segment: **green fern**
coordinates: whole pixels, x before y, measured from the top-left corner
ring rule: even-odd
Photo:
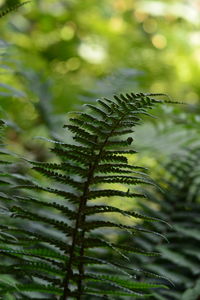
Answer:
[[[143,298],[149,295],[152,289],[159,288],[167,288],[163,284],[163,278],[149,272],[131,269],[123,265],[123,260],[129,260],[127,253],[145,256],[158,256],[159,252],[147,251],[142,248],[131,246],[127,243],[122,245],[117,245],[106,236],[107,230],[114,228],[119,232],[127,232],[132,240],[136,236],[144,233],[157,238],[165,237],[154,230],[148,230],[144,227],[122,224],[107,217],[107,213],[116,213],[126,218],[138,219],[154,223],[162,220],[156,218],[109,205],[102,202],[102,198],[109,202],[109,198],[115,196],[121,197],[124,201],[128,198],[146,198],[145,194],[133,189],[135,185],[142,184],[154,185],[142,168],[129,164],[127,155],[136,153],[131,147],[133,139],[127,136],[140,121],[142,115],[150,115],[147,111],[155,105],[164,101],[152,99],[153,94],[132,94],[115,96],[113,100],[106,99],[98,100],[98,106],[88,105],[89,111],[81,113],[74,113],[70,120],[70,124],[63,126],[73,133],[74,145],[55,141],[55,147],[51,150],[61,159],[61,163],[50,163],[32,162],[33,169],[50,179],[50,186],[44,186],[39,180],[28,178],[21,178],[21,185],[12,187],[19,193],[14,198],[2,194],[1,201],[6,203],[10,216],[9,221],[0,227],[3,232],[8,235],[0,243],[0,255],[4,257],[6,264],[0,267],[1,273],[12,275],[16,283],[11,286],[5,282],[0,282],[0,294],[5,296],[9,294],[21,299],[35,299],[39,297],[64,300],[69,299],[94,299],[94,295],[106,299],[121,299],[118,297]],[[137,280],[138,272],[153,279],[147,279],[141,282]],[[127,187],[126,191],[115,189],[112,184],[120,184]],[[110,249],[115,255],[108,260],[105,249]],[[15,220],[20,220],[16,227]],[[10,238],[14,235],[15,239]]]
[[[194,287],[192,288],[190,288],[184,292],[183,297],[182,295],[182,300],[198,300],[200,295],[200,278],[196,283]]]
[[[199,299],[189,295],[195,295],[198,288],[198,280],[200,275],[199,262],[200,257],[199,253],[200,243],[200,206],[199,202],[200,192],[200,167],[199,163],[200,157],[200,150],[198,146],[191,146],[180,151],[177,155],[173,156],[171,161],[165,167],[165,174],[161,175],[164,179],[160,182],[164,186],[163,193],[156,194],[151,191],[145,191],[149,199],[148,203],[140,202],[142,211],[154,217],[162,218],[173,225],[172,229],[163,223],[156,226],[152,222],[150,229],[154,230],[159,228],[160,232],[166,235],[170,243],[167,245],[162,245],[162,240],[159,238],[155,239],[151,239],[146,235],[135,239],[137,247],[144,247],[146,251],[151,251],[156,249],[162,253],[162,257],[149,260],[147,259],[138,260],[138,265],[145,263],[148,270],[163,274],[171,278],[175,285],[170,291],[162,291],[150,299],[171,299],[169,300],[182,299],[186,300],[195,299]],[[158,207],[158,210],[153,209],[149,202]]]

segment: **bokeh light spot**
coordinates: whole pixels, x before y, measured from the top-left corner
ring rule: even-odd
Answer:
[[[80,59],[77,57],[71,57],[71,58],[67,60],[66,65],[66,66],[69,71],[73,71],[77,70],[80,66]]]
[[[71,40],[74,36],[74,28],[73,28],[70,26],[65,26],[61,29],[60,34],[61,38],[64,40]]]
[[[93,42],[85,41],[87,42],[82,42],[78,50],[78,52],[81,57],[87,61],[91,63],[98,64],[102,63],[103,61],[106,57],[106,52],[104,47],[100,44]]]
[[[198,48],[194,50],[193,55],[194,58],[196,62],[200,65],[200,49]]]
[[[177,73],[179,77],[182,81],[183,82],[188,82],[190,79],[191,81],[192,75],[191,73],[192,71],[188,63],[188,61],[186,61],[183,57],[181,61],[180,59],[180,63],[176,66],[177,68]]]
[[[166,47],[167,43],[167,41],[164,35],[159,34],[155,34],[152,38],[152,44],[153,44],[155,48],[162,49],[164,49]]]
[[[125,24],[125,23],[122,18],[116,17],[114,18],[112,18],[109,23],[109,26],[112,31],[116,32],[120,32],[124,31],[125,27],[126,27]]]

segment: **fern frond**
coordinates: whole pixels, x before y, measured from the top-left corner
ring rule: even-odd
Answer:
[[[170,277],[176,284],[171,291],[164,292],[163,290],[155,292],[156,300],[160,297],[164,299],[182,299],[182,295],[187,295],[187,290],[191,288],[199,278],[200,272],[198,268],[199,262],[200,233],[199,212],[200,211],[199,200],[200,191],[198,187],[199,185],[199,167],[200,151],[198,146],[194,145],[187,148],[181,149],[180,153],[173,155],[168,163],[164,167],[165,175],[163,180],[159,180],[159,184],[163,184],[164,188],[162,192],[157,194],[151,191],[144,192],[152,203],[152,206],[156,205],[159,208],[156,210],[147,203],[140,202],[142,211],[150,215],[165,219],[173,224],[173,228],[167,228],[163,223],[161,227],[159,222],[156,227],[151,222],[151,229],[160,228],[160,232],[164,232],[166,236],[170,241],[169,245],[160,245],[156,248],[162,254],[162,258],[154,259],[148,263],[146,260],[148,270],[164,274]],[[139,238],[135,240],[138,247],[143,247],[147,250],[155,249],[156,242],[161,244],[161,241],[155,241],[144,235],[143,239]]]
[[[27,177],[19,178],[20,184],[12,186],[12,192],[17,191],[18,195],[10,197],[2,195],[1,200],[7,204],[10,217],[9,226],[0,224],[0,229],[6,233],[16,236],[16,240],[4,235],[0,241],[0,255],[4,257],[7,262],[5,272],[22,283],[10,288],[6,285],[0,286],[0,293],[4,296],[7,292],[23,299],[28,292],[32,299],[37,291],[37,296],[42,298],[48,294],[61,300],[65,300],[70,298],[79,300],[83,297],[91,295],[93,290],[97,289],[104,284],[103,295],[117,299],[118,295],[134,297],[145,297],[150,294],[150,290],[165,287],[159,282],[160,277],[154,277],[158,282],[141,282],[133,278],[131,271],[121,264],[122,258],[129,262],[128,255],[158,257],[160,253],[140,247],[135,247],[134,238],[149,235],[149,239],[165,237],[161,234],[138,225],[126,225],[106,219],[105,213],[117,213],[129,218],[132,217],[152,223],[161,221],[160,219],[150,215],[125,210],[109,205],[94,205],[92,200],[105,202],[111,197],[116,196],[126,201],[127,198],[146,198],[146,194],[132,190],[135,185],[155,185],[146,174],[144,167],[129,164],[128,158],[137,152],[132,147],[133,139],[132,135],[134,127],[142,120],[142,116],[150,116],[148,110],[161,101],[152,98],[144,94],[131,94],[115,96],[113,100],[107,99],[99,99],[96,105],[87,105],[88,111],[74,114],[69,120],[69,124],[64,126],[72,134],[73,144],[48,140],[56,145],[51,151],[57,156],[59,163],[29,161],[34,170],[47,178],[46,187],[37,181]],[[118,245],[105,238],[105,234],[102,228],[108,229],[115,228],[120,232],[125,231],[132,234],[133,244]],[[106,189],[104,185],[115,183],[128,187],[126,192],[111,187]],[[115,263],[104,258],[105,252],[118,254]],[[15,273],[11,274],[12,266]],[[152,272],[145,271],[148,275]],[[94,248],[99,248],[97,252]],[[97,230],[98,234],[93,233]]]

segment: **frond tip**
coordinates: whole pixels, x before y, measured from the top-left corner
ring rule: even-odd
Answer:
[[[1,18],[14,11],[26,4],[30,3],[32,1],[24,1],[26,2],[19,3],[13,6],[9,6],[4,8],[0,10],[0,18]]]

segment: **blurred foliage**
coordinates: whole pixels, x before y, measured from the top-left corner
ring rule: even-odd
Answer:
[[[169,242],[167,245],[160,237],[150,239],[145,233],[142,238],[135,238],[136,245],[142,246],[149,251],[156,249],[162,253],[162,257],[154,259],[142,259],[142,263],[139,258],[139,266],[144,265],[149,271],[158,273],[169,277],[173,282],[174,286],[169,290],[161,292],[150,299],[168,300],[195,300],[199,299],[199,281],[200,271],[199,267],[200,227],[199,221],[200,205],[199,201],[200,197],[200,167],[199,163],[200,153],[200,148],[196,146],[191,146],[178,151],[176,155],[172,155],[170,161],[164,165],[163,171],[157,173],[157,180],[163,188],[160,192],[150,191],[145,191],[148,197],[148,201],[140,201],[141,210],[148,215],[161,218],[173,226],[171,228],[165,224],[158,225],[152,224],[151,230],[158,229],[168,238]]]
[[[62,113],[72,108],[74,104],[79,103],[79,94],[85,90],[94,87],[95,80],[123,68],[140,70],[144,73],[137,79],[140,90],[156,91],[169,93],[172,97],[183,99],[191,103],[197,103],[199,98],[199,89],[200,57],[199,46],[200,42],[199,31],[199,18],[200,4],[198,0],[183,1],[117,0],[113,1],[109,0],[95,1],[87,0],[83,2],[76,0],[45,0],[41,1],[33,0],[17,11],[1,19],[1,37],[10,44],[9,50],[12,54],[12,60],[15,65],[15,71],[12,78],[3,79],[12,83],[13,87],[20,87],[22,79],[18,72],[28,72],[33,69],[36,73],[40,73],[46,80],[50,78],[50,92],[52,96],[52,108],[54,113]],[[11,112],[23,127],[35,125],[41,122],[34,104],[41,100],[38,96],[38,87],[33,84],[34,90],[24,98],[4,100],[4,107]],[[1,0],[0,5],[4,8],[9,5],[14,5],[21,2],[16,0]],[[44,83],[42,95],[43,102],[49,103],[49,98],[44,96],[47,87]],[[115,81],[109,83],[115,88]],[[16,117],[16,107],[19,111]],[[133,89],[138,88],[133,84]]]

